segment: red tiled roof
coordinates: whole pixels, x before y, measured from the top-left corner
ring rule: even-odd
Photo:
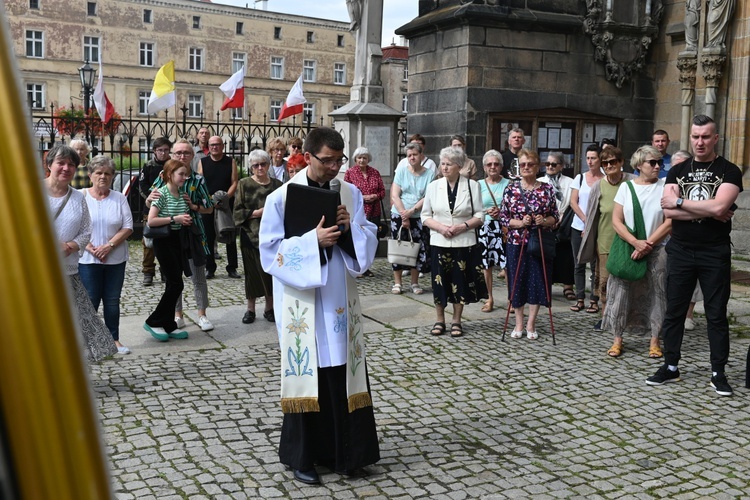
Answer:
[[[398,46],[393,45],[382,48],[383,56],[383,60],[393,59],[397,59],[408,60],[408,47],[404,46]]]

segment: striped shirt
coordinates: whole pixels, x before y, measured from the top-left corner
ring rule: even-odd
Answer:
[[[182,188],[190,195],[191,203],[201,207],[208,208],[213,206],[213,202],[209,193],[203,176],[196,173],[192,172]],[[201,242],[207,256],[210,254],[203,223],[201,215],[196,211],[189,212],[193,219],[193,223],[197,225],[201,236]],[[162,188],[166,184],[158,175],[155,181],[150,190]]]
[[[158,189],[162,196],[153,202],[151,206],[156,206],[159,210],[158,217],[167,217],[180,215],[188,213],[188,203],[181,197],[182,191],[180,191],[180,197],[176,198],[170,193],[168,186],[164,186]],[[178,223],[172,223],[170,225],[172,229],[177,230],[181,229],[182,225]]]

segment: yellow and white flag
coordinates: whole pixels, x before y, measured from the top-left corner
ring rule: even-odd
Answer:
[[[148,104],[148,114],[154,114],[171,106],[175,106],[175,85],[174,60],[171,60],[160,68],[156,76]]]

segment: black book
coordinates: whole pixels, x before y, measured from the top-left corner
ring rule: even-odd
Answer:
[[[321,217],[325,216],[324,228],[335,226],[338,206],[340,202],[340,194],[335,191],[298,184],[288,184],[287,189],[284,223],[285,237],[301,236],[318,226]]]

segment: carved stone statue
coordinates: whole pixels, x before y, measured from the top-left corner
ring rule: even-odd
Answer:
[[[700,18],[701,0],[687,0],[686,2],[684,23],[685,29],[685,40],[686,42],[685,51],[697,52],[698,37],[699,31]]]
[[[363,0],[346,0],[347,7],[351,22],[349,30],[354,31],[358,30],[361,18],[362,12],[362,6]]]
[[[721,49],[726,49],[725,44],[729,23],[733,15],[736,4],[736,0],[711,0],[708,7],[707,26],[707,32],[708,36],[706,47],[713,47]]]

